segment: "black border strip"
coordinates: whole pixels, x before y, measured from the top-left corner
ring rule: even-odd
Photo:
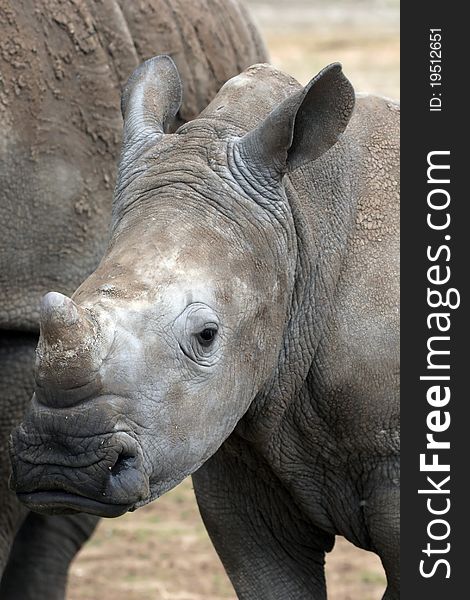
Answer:
[[[466,181],[470,168],[466,144],[470,99],[467,72],[469,30],[457,3],[430,1],[423,3],[402,3],[401,58],[402,137],[401,146],[402,197],[401,240],[402,266],[401,284],[402,294],[402,460],[401,531],[402,553],[402,599],[407,600],[457,599],[466,596],[470,534],[470,470],[467,464],[470,453],[470,399],[463,374],[470,369],[467,365],[469,328],[467,307],[470,254],[466,243],[470,238],[467,219],[470,196]],[[433,308],[428,304],[427,287],[446,293],[451,287],[459,291],[450,295],[451,304],[456,304],[459,294],[460,306],[454,309],[443,306]],[[430,63],[438,57],[431,54],[430,29],[441,30],[441,62]],[[434,460],[450,466],[450,471],[420,471],[420,455],[424,453],[428,464]],[[427,450],[427,434],[440,427],[443,432],[434,432],[434,439],[450,443],[450,449]],[[429,152],[448,150],[449,154],[432,155],[431,161],[450,165],[450,170],[431,170],[429,183],[427,175]],[[441,86],[431,86],[431,66],[441,65]],[[430,329],[426,318],[437,312],[449,314],[438,322],[443,328],[450,323],[448,332],[438,331],[437,317],[430,317]],[[437,210],[428,207],[428,195],[434,188],[430,202],[446,204],[447,194],[450,199],[448,208]],[[433,224],[445,223],[449,213],[450,223],[446,229],[433,229],[426,221],[430,212]],[[428,342],[432,349],[448,350],[450,354],[428,355]],[[420,376],[449,376],[449,380],[420,380]],[[431,284],[428,278],[445,279],[450,272],[448,283]],[[451,397],[447,403],[443,399],[446,385]],[[429,368],[428,357],[433,364],[451,368]],[[441,101],[441,110],[430,110],[430,99],[436,109]],[[419,489],[433,490],[437,493],[418,493]],[[430,302],[440,303],[435,293]],[[431,514],[430,510],[443,511],[441,515]],[[430,340],[434,335],[450,338]],[[427,393],[431,386],[441,386],[432,392]]]

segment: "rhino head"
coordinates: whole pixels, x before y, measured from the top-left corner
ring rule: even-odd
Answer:
[[[36,365],[36,389],[27,416],[11,437],[12,487],[30,509],[47,512],[84,511],[103,516],[116,516],[157,498],[199,468],[220,447],[259,396],[271,384],[284,349],[284,332],[298,301],[293,292],[299,253],[293,214],[284,189],[284,174],[325,153],[337,140],[349,121],[354,102],[353,89],[336,64],[325,69],[304,88],[267,65],[258,65],[228,82],[208,108],[196,119],[170,135],[165,133],[181,103],[181,85],[175,66],[169,57],[158,57],[148,61],[133,73],[123,92],[124,135],[108,250],[98,267],[70,299],[54,291],[43,297]],[[282,86],[272,86],[272,78],[284,79]]]

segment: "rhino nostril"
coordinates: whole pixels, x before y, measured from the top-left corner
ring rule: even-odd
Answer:
[[[110,466],[109,469],[112,475],[114,476],[118,475],[123,471],[129,468],[135,460],[135,456],[126,451],[122,451],[118,456],[113,466]]]

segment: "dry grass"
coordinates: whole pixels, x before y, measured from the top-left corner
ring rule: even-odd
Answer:
[[[291,74],[303,84],[307,83],[320,69],[332,62],[341,62],[345,72],[357,91],[377,93],[392,98],[399,98],[399,71],[397,67],[397,59],[399,52],[398,38],[390,31],[364,30],[353,26],[347,27],[334,27],[334,32],[317,31],[313,28],[306,28],[296,32],[291,30],[266,33],[266,38],[270,51],[272,63],[277,67]]]
[[[135,512],[116,519],[102,520],[95,535],[83,550],[73,565],[70,577],[68,600],[184,600],[235,600],[236,596],[206,533],[195,502],[189,479],[159,500]],[[383,592],[385,581],[379,559],[372,554],[357,549],[340,537],[334,550],[327,560],[327,572],[330,600],[378,600]]]
[[[266,41],[273,65],[292,75],[305,85],[321,68],[332,62],[341,61],[344,70],[358,91],[375,93],[394,98],[399,98],[399,0],[292,0],[288,3],[281,0],[248,0],[251,11]]]

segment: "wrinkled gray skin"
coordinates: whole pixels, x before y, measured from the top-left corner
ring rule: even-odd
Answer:
[[[41,333],[36,362],[37,387],[28,415],[12,437],[13,486],[23,503],[45,514],[80,510],[111,517],[151,502],[192,473],[200,509],[212,539],[240,598],[252,600],[325,599],[324,558],[338,534],[380,555],[389,581],[385,599],[398,599],[398,263],[398,108],[393,102],[373,96],[354,97],[353,89],[337,64],[326,68],[305,87],[268,65],[255,65],[227,83],[204,112],[170,136],[163,133],[179,107],[181,89],[172,60],[162,56],[144,64],[132,76],[123,92],[124,140],[114,204],[111,242],[101,264],[70,298],[54,292],[44,296],[41,311]]]
[[[143,60],[159,52],[171,53],[178,65],[185,88],[185,100],[170,128],[196,116],[210,101],[224,82],[252,63],[266,58],[264,46],[243,7],[232,0],[108,0],[99,3],[92,0],[0,0],[0,457],[0,575],[6,569],[0,588],[0,599],[51,600],[63,597],[68,563],[96,525],[96,518],[89,515],[66,517],[29,514],[8,489],[10,469],[7,447],[11,429],[20,422],[32,396],[34,352],[38,339],[39,304],[42,296],[52,288],[69,295],[96,267],[106,248],[116,167],[120,147],[122,126],[119,104],[121,90],[131,72]],[[11,544],[20,526],[12,552]]]

